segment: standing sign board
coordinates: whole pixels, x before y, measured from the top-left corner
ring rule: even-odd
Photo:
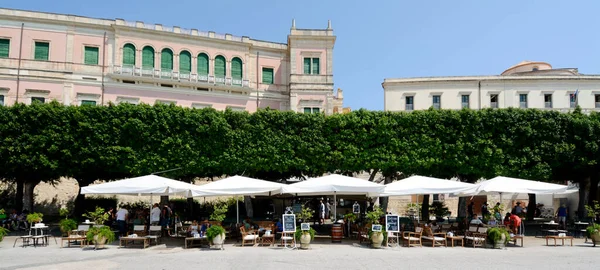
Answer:
[[[395,215],[386,215],[386,231],[391,232],[399,232],[399,216]]]
[[[285,214],[282,216],[283,224],[283,232],[295,232],[296,230],[296,225],[295,214]]]
[[[353,213],[356,214],[360,214],[360,206],[356,201],[353,206]]]
[[[310,223],[301,223],[301,230],[304,231],[309,231],[310,229]]]

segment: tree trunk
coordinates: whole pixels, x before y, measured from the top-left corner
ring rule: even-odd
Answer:
[[[580,179],[579,182],[579,194],[578,213],[578,217],[580,220],[586,218],[587,214],[585,210],[585,205],[589,204],[588,203],[589,188],[590,182],[590,177],[586,176],[586,177]]]
[[[387,213],[389,198],[390,197],[379,197],[379,202],[381,209],[385,212],[383,213]],[[384,180],[384,184],[388,184],[392,182],[393,180],[392,176],[385,176]]]
[[[23,210],[23,206],[24,206],[23,202],[23,198],[24,182],[22,179],[17,179],[16,184],[15,204],[15,209],[19,212]]]
[[[375,170],[371,171],[370,176],[368,180],[368,181],[373,182],[377,173],[379,172],[379,169],[373,169]]]
[[[597,171],[592,174],[593,175],[590,180],[589,193],[588,205],[592,206],[593,205],[593,201],[599,201],[598,192],[598,185],[600,181],[600,176]]]
[[[75,198],[74,204],[73,215],[75,217],[80,217],[84,214],[85,210],[85,195],[79,193],[81,192],[79,190],[78,193]]]
[[[164,205],[169,205],[169,196],[160,196],[160,202],[161,206]]]
[[[29,212],[33,212],[34,206],[34,192],[35,186],[41,181],[28,181],[23,184],[23,208],[24,210],[28,210]]]
[[[529,201],[527,209],[527,220],[529,221],[533,221],[534,219],[536,208],[536,195],[534,194],[528,194]]]
[[[467,216],[467,197],[459,197],[458,206],[458,210],[457,217],[466,218]]]
[[[423,195],[423,201],[421,211],[421,215],[422,219],[424,222],[428,222],[429,220],[429,199],[430,195],[428,193],[427,195]]]
[[[253,216],[253,210],[251,198],[250,196],[244,196],[244,202],[246,210],[246,216],[252,218]]]

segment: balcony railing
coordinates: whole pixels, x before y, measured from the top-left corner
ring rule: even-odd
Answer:
[[[552,102],[545,102],[545,108],[553,108]]]
[[[519,104],[520,108],[527,108],[527,102],[520,102]]]
[[[462,102],[461,104],[461,108],[468,108],[466,109],[470,108],[469,103],[467,102]]]
[[[493,108],[498,108],[498,102],[490,102],[490,107]]]
[[[576,106],[576,102],[572,101],[570,103],[570,108],[575,108]]]
[[[440,109],[441,108],[441,104],[439,103],[433,103],[433,108],[436,109]]]
[[[406,104],[405,106],[405,110],[408,111],[412,111],[414,107],[414,105],[412,104]]]
[[[217,77],[213,75],[189,73],[180,73],[176,71],[155,69],[147,67],[142,68],[130,66],[113,66],[109,69],[112,74],[128,76],[135,77],[153,78],[166,80],[183,82],[184,81],[205,83],[226,85],[244,87],[249,87],[249,81],[237,78],[233,79],[229,77]]]

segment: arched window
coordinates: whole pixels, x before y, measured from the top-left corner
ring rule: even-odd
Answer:
[[[155,66],[155,53],[154,49],[150,46],[145,46],[142,51],[142,67],[145,68],[153,69]]]
[[[220,55],[216,57],[215,58],[214,69],[214,73],[215,77],[220,78],[225,78],[226,74],[226,61],[224,57]]]
[[[170,49],[166,48],[162,50],[161,55],[161,70],[164,71],[172,71],[173,69],[173,53]]]
[[[187,51],[183,51],[180,53],[179,60],[179,70],[181,74],[187,74],[191,73],[191,54]]]
[[[197,58],[197,71],[198,75],[205,76],[207,76],[209,72],[209,59],[208,55],[204,53],[200,53]]]
[[[126,67],[124,66],[130,67],[135,66],[136,62],[135,64],[136,59],[135,54],[136,49],[134,45],[130,43],[128,43],[124,45],[123,50],[123,66]]]
[[[242,80],[243,68],[242,61],[240,58],[236,57],[232,59],[231,64],[231,73],[232,79],[238,80]]]

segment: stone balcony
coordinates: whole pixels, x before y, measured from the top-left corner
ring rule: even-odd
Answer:
[[[21,59],[20,68],[22,71],[37,72],[64,73],[73,74],[73,73],[94,75],[101,76],[102,72],[102,66],[98,65],[88,65],[65,62],[45,61],[37,60]],[[6,69],[13,70],[6,73],[16,74],[19,65],[19,60],[15,58],[0,58],[0,69]],[[22,72],[21,75],[27,75]]]
[[[152,78],[165,80],[165,83],[174,82],[183,82],[202,83],[218,85],[234,86],[248,88],[249,86],[249,80],[246,80],[228,77],[222,77],[211,75],[206,75],[191,73],[181,73],[177,71],[156,69],[152,68],[133,67],[115,66],[110,66],[110,74],[116,75],[126,80],[129,76],[133,81],[137,78]]]

